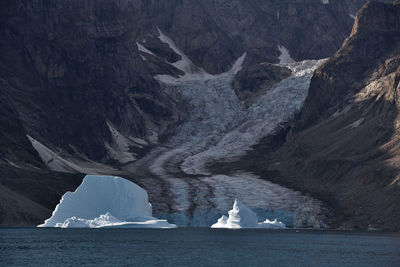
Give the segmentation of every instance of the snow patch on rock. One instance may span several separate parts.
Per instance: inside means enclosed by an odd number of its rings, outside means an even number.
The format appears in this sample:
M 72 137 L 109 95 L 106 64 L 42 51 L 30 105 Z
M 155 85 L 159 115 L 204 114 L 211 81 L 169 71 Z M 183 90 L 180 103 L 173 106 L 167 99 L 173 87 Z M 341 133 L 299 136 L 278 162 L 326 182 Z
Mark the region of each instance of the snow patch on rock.
M 294 63 L 295 61 L 290 55 L 288 49 L 281 45 L 279 45 L 278 48 L 281 53 L 282 54 L 278 57 L 280 61 L 280 64 Z
M 155 56 L 155 54 L 142 45 L 140 43 L 136 42 L 137 47 L 139 51 L 145 53 Z
M 197 66 L 190 60 L 186 54 L 179 49 L 172 39 L 165 34 L 158 28 L 159 34 L 158 38 L 162 42 L 166 44 L 177 54 L 182 58 L 175 62 L 167 62 L 171 65 L 180 70 L 184 72 L 184 75 L 177 78 L 173 77 L 169 75 L 158 75 L 154 77 L 161 82 L 168 84 L 176 84 L 180 82 L 198 80 L 206 80 L 214 78 L 219 75 L 214 75 L 207 73 L 204 69 Z M 242 66 L 244 60 L 246 56 L 245 52 L 234 64 L 231 69 L 224 74 L 229 73 L 234 75 L 238 73 Z
M 137 160 L 135 154 L 130 152 L 130 146 L 135 147 L 142 148 L 147 145 L 147 142 L 141 139 L 137 138 L 132 138 L 125 135 L 120 132 L 109 122 L 106 123 L 110 131 L 112 138 L 112 143 L 105 143 L 105 147 L 107 148 L 109 156 L 123 164 Z
M 72 227 L 88 227 L 93 228 L 110 227 L 173 228 L 177 226 L 170 224 L 165 220 L 162 220 L 152 217 L 152 209 L 151 205 L 148 201 L 148 196 L 146 191 L 131 181 L 118 177 L 105 176 L 87 175 L 80 186 L 73 192 L 68 192 L 64 194 L 60 202 L 56 207 L 51 217 L 38 227 L 61 227 L 65 228 Z
M 37 152 L 44 163 L 52 170 L 60 172 L 71 173 L 103 173 L 107 171 L 112 172 L 116 170 L 112 168 L 98 163 L 93 162 L 89 160 L 76 162 L 74 162 L 79 160 L 74 160 L 67 159 L 38 141 L 31 136 L 27 135 L 27 137 L 30 141 L 32 145 Z
M 7 159 L 3 159 L 4 162 L 16 168 L 22 169 L 20 168 L 23 168 L 12 161 Z
M 186 75 L 180 77 L 180 79 L 193 79 L 204 78 L 208 76 L 209 74 L 205 72 L 202 68 L 197 67 L 175 44 L 172 40 L 171 38 L 166 35 L 158 28 L 159 34 L 158 38 L 162 42 L 166 44 L 177 54 L 181 57 L 181 59 L 175 62 L 169 62 L 171 65 L 184 72 L 185 74 Z M 162 77 L 164 75 L 162 75 L 158 77 Z
M 229 217 L 223 215 L 216 223 L 211 226 L 211 228 L 227 228 L 231 229 L 250 228 L 260 228 L 277 229 L 281 229 L 286 228 L 285 224 L 276 220 L 272 221 L 266 220 L 262 222 L 258 222 L 258 218 L 254 211 L 253 211 L 248 207 L 239 201 L 240 200 L 235 199 L 232 210 L 228 211 Z

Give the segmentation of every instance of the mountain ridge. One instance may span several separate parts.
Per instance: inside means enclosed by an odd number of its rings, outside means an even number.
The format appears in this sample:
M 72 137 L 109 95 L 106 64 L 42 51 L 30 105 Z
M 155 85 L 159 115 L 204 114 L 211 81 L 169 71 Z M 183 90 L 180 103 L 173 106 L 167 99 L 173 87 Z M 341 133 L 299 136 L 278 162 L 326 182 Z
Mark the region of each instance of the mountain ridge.
M 398 112 L 399 108 L 397 94 L 400 77 L 400 51 L 399 4 L 387 4 L 371 1 L 358 13 L 353 32 L 336 54 L 316 70 L 312 79 L 308 95 L 299 118 L 290 129 L 283 131 L 277 140 L 282 146 L 272 146 L 268 138 L 247 157 L 247 161 L 259 157 L 258 161 L 246 168 L 254 170 L 268 179 L 315 196 L 329 204 L 335 211 L 336 227 L 367 229 L 381 229 L 391 231 L 399 231 L 399 213 L 395 203 L 399 203 L 398 184 L 399 170 L 397 160 L 398 156 Z M 376 24 L 377 20 L 379 26 L 368 27 L 368 23 Z M 260 167 L 262 162 L 271 162 L 265 167 Z
M 236 59 L 247 52 L 242 69 L 236 77 L 235 94 L 250 105 L 263 94 L 290 74 L 286 68 L 275 66 L 283 50 L 296 60 L 334 56 L 315 72 L 306 103 L 292 129 L 277 124 L 278 135 L 269 136 L 234 167 L 228 169 L 225 174 L 240 167 L 258 174 L 268 180 L 308 193 L 327 202 L 335 210 L 336 226 L 366 228 L 384 225 L 384 229 L 396 229 L 397 212 L 381 194 L 386 194 L 397 204 L 396 189 L 374 191 L 376 177 L 369 174 L 358 180 L 357 172 L 368 172 L 379 164 L 370 164 L 375 157 L 379 163 L 396 154 L 395 134 L 397 110 L 390 105 L 398 95 L 388 91 L 381 96 L 372 88 L 386 88 L 397 84 L 398 49 L 397 30 L 390 32 L 393 26 L 398 27 L 397 8 L 375 2 L 368 3 L 358 14 L 352 31 L 354 13 L 365 1 L 330 1 L 327 5 L 318 0 L 286 1 L 234 0 L 181 1 L 173 0 L 160 2 L 135 0 L 111 1 L 79 1 L 20 0 L 3 4 L 0 14 L 0 59 L 1 113 L 0 191 L 11 198 L 2 200 L 0 224 L 14 225 L 35 224 L 47 216 L 63 194 L 79 185 L 84 172 L 123 175 L 132 180 L 138 179 L 153 189 L 167 191 L 167 184 L 152 177 L 140 180 L 150 173 L 136 174 L 124 168 L 156 147 L 162 146 L 187 119 L 190 108 L 178 95 L 169 95 L 155 79 L 155 75 L 168 75 L 176 78 L 184 73 L 173 65 L 183 58 L 160 40 L 161 32 L 167 35 L 195 65 L 210 75 L 227 71 Z M 342 111 L 358 97 L 362 98 L 359 110 Z M 396 167 L 383 170 L 385 184 L 396 172 Z M 19 199 L 24 203 L 31 201 L 31 210 L 9 204 Z M 358 161 L 369 163 L 368 168 L 354 168 Z M 379 203 L 371 204 L 365 193 L 372 194 Z M 368 218 L 375 208 L 382 210 L 386 205 L 391 207 Z M 328 183 L 325 189 L 317 177 L 323 175 Z M 375 105 L 369 94 L 379 96 L 381 102 Z M 336 147 L 324 142 L 323 136 L 329 136 L 329 142 L 336 142 Z M 324 173 L 323 167 L 339 170 L 336 176 L 333 171 Z M 335 138 L 331 131 L 343 131 L 340 138 Z M 348 169 L 355 174 L 344 183 Z M 368 207 L 358 208 L 362 200 L 368 202 Z M 376 122 L 380 127 L 368 126 L 369 121 Z M 281 167 L 266 165 L 264 159 Z M 367 135 L 371 129 L 378 137 Z M 194 177 L 180 173 L 180 178 Z M 338 111 L 339 119 L 331 118 Z M 389 211 L 396 215 L 389 219 Z M 361 135 L 358 143 L 355 134 Z M 220 166 L 217 175 L 225 168 Z M 334 150 L 325 153 L 324 148 Z

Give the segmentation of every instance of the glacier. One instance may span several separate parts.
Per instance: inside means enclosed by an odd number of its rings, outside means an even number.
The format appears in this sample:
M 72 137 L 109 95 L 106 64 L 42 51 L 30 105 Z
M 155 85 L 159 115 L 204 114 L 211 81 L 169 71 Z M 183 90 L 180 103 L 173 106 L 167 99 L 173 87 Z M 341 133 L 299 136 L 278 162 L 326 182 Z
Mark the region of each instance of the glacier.
M 247 109 L 238 100 L 231 87 L 232 75 L 221 76 L 207 82 L 204 87 L 198 84 L 194 86 L 202 96 L 191 93 L 188 89 L 181 91 L 184 96 L 190 92 L 190 100 L 194 107 L 192 111 L 194 116 L 189 120 L 198 120 L 200 127 L 195 131 L 198 136 L 191 136 L 193 140 L 188 141 L 185 146 L 197 141 L 196 149 L 193 149 L 194 153 L 187 157 L 182 164 L 182 169 L 189 174 L 208 175 L 212 174 L 206 168 L 207 163 L 219 160 L 234 161 L 251 149 L 251 146 L 257 144 L 261 138 L 273 133 L 286 122 L 290 122 L 299 113 L 308 93 L 308 89 L 314 70 L 326 60 L 308 60 L 306 61 L 282 64 L 292 70 L 292 75 L 273 86 L 268 92 Z M 186 133 L 178 134 L 175 138 L 183 135 L 188 137 L 193 127 L 189 122 L 182 127 L 189 127 Z M 187 88 L 187 83 L 181 83 Z M 216 96 L 208 92 L 213 92 Z
M 63 195 L 60 202 L 56 207 L 51 217 L 38 227 L 84 228 L 122 227 L 143 228 L 175 228 L 176 226 L 167 222 L 166 220 L 160 220 L 152 216 L 152 207 L 148 200 L 148 195 L 145 190 L 129 180 L 119 177 L 92 175 L 86 175 L 82 183 L 74 192 L 68 192 Z
M 165 62 L 179 69 L 184 73 L 178 77 L 159 75 L 155 76 L 164 92 L 172 98 L 181 100 L 187 111 L 185 120 L 175 128 L 173 132 L 163 144 L 154 148 L 145 156 L 132 163 L 125 164 L 122 168 L 136 175 L 143 187 L 149 190 L 157 197 L 152 201 L 154 212 L 160 218 L 164 218 L 180 226 L 194 226 L 209 227 L 230 209 L 236 197 L 256 212 L 259 219 L 264 220 L 275 216 L 288 226 L 324 228 L 324 208 L 321 202 L 298 192 L 267 181 L 256 175 L 239 169 L 225 170 L 220 174 L 208 166 L 220 162 L 235 162 L 246 153 L 265 136 L 273 134 L 295 118 L 300 111 L 306 98 L 311 78 L 315 69 L 326 60 L 310 60 L 295 62 L 286 48 L 282 46 L 277 47 L 281 52 L 279 65 L 289 68 L 293 75 L 276 84 L 250 106 L 246 106 L 237 96 L 232 86 L 235 75 L 241 70 L 247 54 L 242 54 L 226 72 L 218 74 L 209 74 L 203 69 L 194 65 L 188 56 L 176 45 L 172 39 L 159 29 L 158 39 L 169 47 L 182 58 L 175 62 Z
M 157 57 L 184 73 L 176 77 L 160 74 L 154 77 L 159 83 L 164 93 L 173 99 L 179 99 L 187 112 L 184 119 L 174 130 L 163 143 L 158 145 L 158 137 L 156 133 L 146 141 L 122 133 L 108 120 L 107 124 L 112 138 L 105 143 L 109 156 L 121 164 L 119 170 L 84 159 L 71 159 L 62 152 L 46 146 L 28 135 L 32 145 L 49 168 L 57 171 L 102 174 L 134 173 L 137 182 L 151 193 L 153 206 L 149 212 L 141 212 L 139 216 L 130 211 L 128 216 L 111 207 L 115 196 L 107 196 L 110 202 L 106 203 L 103 198 L 94 201 L 102 208 L 91 214 L 67 207 L 72 204 L 80 208 L 79 201 L 69 199 L 85 197 L 72 195 L 83 189 L 65 195 L 51 217 L 41 226 L 56 227 L 173 227 L 168 221 L 179 226 L 190 226 L 211 227 L 219 217 L 221 224 L 228 224 L 228 217 L 220 217 L 230 209 L 236 197 L 256 213 L 259 220 L 264 220 L 267 225 L 273 224 L 267 218 L 277 218 L 289 227 L 326 227 L 323 202 L 285 187 L 267 181 L 268 177 L 262 177 L 241 170 L 239 166 L 230 170 L 217 171 L 209 167 L 216 163 L 234 163 L 249 151 L 266 136 L 274 134 L 288 123 L 292 122 L 303 106 L 314 70 L 326 60 L 308 60 L 297 62 L 291 58 L 289 50 L 281 44 L 277 47 L 281 54 L 277 65 L 289 68 L 292 72 L 291 76 L 277 83 L 249 106 L 239 99 L 232 86 L 236 74 L 241 70 L 247 55 L 245 51 L 225 73 L 211 74 L 194 63 L 165 33 L 158 29 L 158 39 L 181 57 L 175 62 L 169 62 L 145 47 L 146 41 L 134 43 L 142 59 Z M 89 189 L 90 176 L 87 176 L 81 186 L 88 192 L 94 190 L 107 191 L 100 185 L 93 184 Z M 140 149 L 152 144 L 151 150 L 143 157 L 139 157 L 129 149 L 133 146 Z M 147 193 L 140 202 L 148 204 Z M 86 202 L 83 207 L 88 211 L 92 208 Z M 140 195 L 143 189 L 131 189 Z M 152 215 L 153 211 L 155 216 L 164 220 L 155 219 Z M 107 188 L 115 188 L 112 182 Z
M 276 219 L 273 222 L 267 219 L 262 222 L 258 222 L 258 219 L 256 213 L 237 199 L 235 199 L 232 210 L 228 211 L 229 217 L 223 215 L 216 223 L 211 226 L 211 228 L 227 228 L 231 229 L 252 228 L 256 228 L 277 229 L 282 229 L 286 228 L 286 225 Z

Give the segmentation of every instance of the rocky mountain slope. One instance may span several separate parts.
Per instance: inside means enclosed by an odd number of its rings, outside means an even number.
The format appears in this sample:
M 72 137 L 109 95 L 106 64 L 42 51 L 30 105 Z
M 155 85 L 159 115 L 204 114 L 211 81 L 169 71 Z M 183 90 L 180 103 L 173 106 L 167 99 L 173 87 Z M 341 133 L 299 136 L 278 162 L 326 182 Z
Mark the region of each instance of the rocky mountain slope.
M 318 0 L 284 1 L 239 0 L 231 1 L 218 0 L 196 1 L 168 0 L 164 1 L 124 0 L 115 1 L 97 0 L 29 1 L 19 0 L 0 2 L 0 110 L 0 181 L 1 203 L 0 224 L 32 224 L 46 217 L 64 192 L 77 186 L 83 177 L 75 173 L 105 173 L 134 175 L 122 167 L 142 157 L 153 147 L 169 139 L 178 125 L 187 120 L 187 104 L 177 95 L 168 95 L 154 78 L 155 74 L 177 76 L 184 74 L 175 63 L 183 57 L 159 38 L 162 31 L 168 35 L 197 68 L 213 74 L 229 70 L 237 59 L 246 52 L 246 58 L 235 87 L 238 96 L 251 104 L 265 93 L 267 89 L 289 75 L 289 70 L 271 65 L 284 59 L 297 60 L 329 57 L 337 50 L 350 31 L 354 21 L 352 17 L 365 1 L 361 0 L 344 1 L 332 0 L 327 3 Z M 253 87 L 257 87 L 255 92 L 247 93 Z M 20 199 L 31 204 L 20 204 Z
M 9 85 L 7 91 L 27 133 L 33 138 L 53 150 L 61 150 L 67 154 L 81 154 L 83 160 L 89 159 L 104 163 L 110 160 L 120 160 L 112 154 L 120 148 L 110 130 L 110 126 L 128 138 L 129 144 L 139 151 L 141 146 L 132 138 L 139 138 L 151 143 L 157 142 L 170 126 L 180 121 L 178 100 L 166 97 L 153 77 L 157 74 L 180 74 L 178 70 L 166 62 L 175 62 L 180 57 L 158 39 L 158 27 L 169 35 L 191 60 L 211 74 L 228 70 L 237 58 L 246 52 L 246 64 L 250 66 L 265 61 L 275 63 L 279 61 L 280 47 L 286 47 L 294 59 L 298 60 L 328 57 L 336 51 L 350 31 L 353 21 L 350 15 L 362 1 L 349 1 L 345 4 L 335 0 L 323 5 L 319 0 L 295 1 L 195 1 L 161 1 L 153 2 L 136 0 L 114 1 L 75 0 L 61 1 L 18 1 L 2 2 L 1 59 L 2 76 Z
M 399 102 L 398 98 L 400 75 L 400 4 L 385 4 L 377 2 L 369 2 L 358 14 L 350 37 L 346 39 L 341 49 L 328 61 L 315 71 L 304 107 L 298 120 L 289 131 L 285 129 L 280 135 L 264 139 L 264 143 L 256 146 L 254 151 L 241 161 L 241 164 L 249 163 L 248 169 L 255 170 L 265 178 L 318 197 L 333 207 L 336 215 L 336 226 L 345 228 L 380 229 L 396 231 L 400 229 L 400 215 L 398 204 L 400 200 L 399 187 L 400 170 L 399 165 Z

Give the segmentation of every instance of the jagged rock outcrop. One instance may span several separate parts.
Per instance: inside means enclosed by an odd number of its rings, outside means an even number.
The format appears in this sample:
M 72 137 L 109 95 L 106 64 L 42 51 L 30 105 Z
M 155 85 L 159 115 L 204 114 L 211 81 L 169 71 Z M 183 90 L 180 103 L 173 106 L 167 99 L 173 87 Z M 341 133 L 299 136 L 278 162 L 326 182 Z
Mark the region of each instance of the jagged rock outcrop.
M 240 100 L 244 100 L 248 106 L 255 101 L 259 97 L 267 91 L 272 88 L 272 86 L 284 79 L 290 76 L 291 72 L 290 69 L 280 66 L 268 63 L 261 63 L 249 67 L 244 69 L 237 74 L 233 82 L 233 87 Z
M 25 165 L 29 165 L 32 167 L 44 167 L 43 163 L 30 143 L 20 120 L 17 112 L 11 103 L 9 98 L 6 93 L 6 89 L 9 85 L 4 80 L 0 80 L 0 114 L 1 112 L 0 121 L 0 127 L 5 130 L 0 131 L 0 158 L 6 163 L 12 165 L 16 165 L 20 164 Z
M 282 134 L 279 139 L 283 144 L 280 148 L 272 147 L 267 143 L 258 147 L 248 158 L 249 162 L 257 156 L 261 158 L 247 168 L 258 169 L 265 177 L 290 187 L 310 193 L 329 203 L 336 213 L 336 226 L 346 228 L 375 228 L 396 231 L 400 229 L 400 213 L 398 207 L 400 200 L 399 188 L 400 166 L 399 156 L 400 150 L 399 111 L 400 107 L 398 98 L 400 75 L 400 4 L 387 4 L 371 1 L 362 8 L 358 15 L 350 37 L 345 41 L 342 48 L 328 61 L 315 71 L 310 87 L 308 96 L 300 117 L 288 134 Z M 268 167 L 262 167 L 261 163 L 269 162 Z
M 214 1 L 179 1 L 175 0 L 151 2 L 142 0 L 108 1 L 50 1 L 46 0 L 28 1 L 21 0 L 3 4 L 1 14 L 2 22 L 0 48 L 1 75 L 9 85 L 7 92 L 19 116 L 26 133 L 51 149 L 70 155 L 80 154 L 82 158 L 104 163 L 116 160 L 108 147 L 115 141 L 109 128 L 109 124 L 129 139 L 138 138 L 155 143 L 169 128 L 180 120 L 179 103 L 164 94 L 152 76 L 159 73 L 179 75 L 179 71 L 167 63 L 176 61 L 180 58 L 165 44 L 158 40 L 157 26 L 169 34 L 195 64 L 212 73 L 227 70 L 240 55 L 247 51 L 249 71 L 243 75 L 252 72 L 252 65 L 261 62 L 277 62 L 279 54 L 278 45 L 286 45 L 295 59 L 318 58 L 332 55 L 349 31 L 352 21 L 348 14 L 352 6 L 333 1 L 326 5 L 317 0 L 297 1 Z M 136 43 L 144 46 L 162 58 L 140 52 Z M 280 80 L 275 77 L 268 77 L 268 84 Z M 362 1 L 354 1 L 350 4 L 356 6 Z M 307 32 L 307 36 L 300 33 L 300 29 Z

